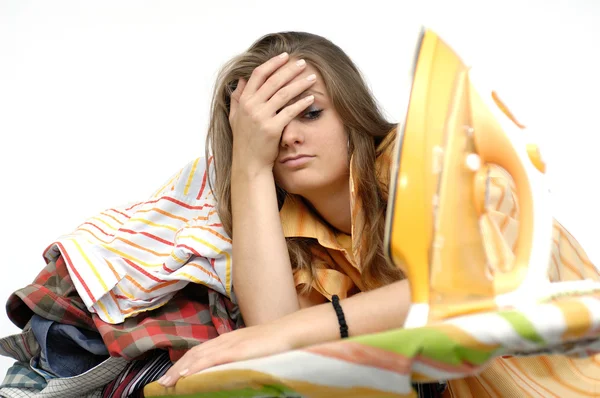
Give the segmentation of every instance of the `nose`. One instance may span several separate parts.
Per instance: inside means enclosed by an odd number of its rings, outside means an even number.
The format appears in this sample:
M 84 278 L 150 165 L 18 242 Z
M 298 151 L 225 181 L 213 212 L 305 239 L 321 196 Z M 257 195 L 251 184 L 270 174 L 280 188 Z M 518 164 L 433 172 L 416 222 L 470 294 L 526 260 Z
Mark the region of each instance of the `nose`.
M 283 129 L 281 140 L 281 147 L 286 148 L 290 148 L 297 145 L 301 145 L 304 141 L 304 136 L 301 125 L 297 121 L 293 120 Z

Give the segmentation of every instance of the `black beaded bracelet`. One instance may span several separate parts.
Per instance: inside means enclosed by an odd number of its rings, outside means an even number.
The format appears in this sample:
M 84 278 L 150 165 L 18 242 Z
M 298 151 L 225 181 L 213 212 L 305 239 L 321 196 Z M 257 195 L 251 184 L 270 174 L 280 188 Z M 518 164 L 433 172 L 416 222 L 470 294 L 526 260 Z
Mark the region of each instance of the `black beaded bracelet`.
M 339 302 L 339 298 L 338 295 L 333 295 L 332 298 L 332 303 L 338 319 L 338 321 L 340 328 L 340 332 L 341 338 L 347 338 L 348 336 L 348 326 L 347 326 L 344 314 Z

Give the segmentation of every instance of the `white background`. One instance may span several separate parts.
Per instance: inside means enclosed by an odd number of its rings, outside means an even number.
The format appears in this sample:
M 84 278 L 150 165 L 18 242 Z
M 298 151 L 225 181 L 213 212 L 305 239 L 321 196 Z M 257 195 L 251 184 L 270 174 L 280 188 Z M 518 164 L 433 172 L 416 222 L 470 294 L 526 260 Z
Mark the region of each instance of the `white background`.
M 356 61 L 391 120 L 399 122 L 413 40 L 421 22 L 435 29 L 467 62 L 493 75 L 499 92 L 518 117 L 535 131 L 545 145 L 546 157 L 552 161 L 551 175 L 555 214 L 581 242 L 594 262 L 600 262 L 598 196 L 598 117 L 600 106 L 600 2 L 596 0 L 426 1 L 311 1 L 307 2 L 261 1 L 52 1 L 0 0 L 0 249 L 2 265 L 0 280 L 0 305 L 15 290 L 29 283 L 44 265 L 42 250 L 57 237 L 104 208 L 143 199 L 189 160 L 202 154 L 212 86 L 219 66 L 263 34 L 283 30 L 302 30 L 324 35 L 343 48 Z M 3 310 L 0 316 L 0 336 L 18 332 Z M 1 358 L 0 377 L 12 360 Z

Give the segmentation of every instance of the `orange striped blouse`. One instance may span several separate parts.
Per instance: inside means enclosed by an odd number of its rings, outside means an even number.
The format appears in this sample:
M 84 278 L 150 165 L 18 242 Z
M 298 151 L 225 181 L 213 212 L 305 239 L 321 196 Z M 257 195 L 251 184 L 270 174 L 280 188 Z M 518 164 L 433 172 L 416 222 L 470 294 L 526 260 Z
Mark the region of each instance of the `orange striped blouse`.
M 316 272 L 317 283 L 313 282 L 312 287 L 324 296 L 330 299 L 333 294 L 337 294 L 341 298 L 345 298 L 355 289 L 362 291 L 364 287 L 361 278 L 361 266 L 360 262 L 362 245 L 357 240 L 358 234 L 349 235 L 334 230 L 308 208 L 300 198 L 295 195 L 287 195 L 280 213 L 284 233 L 285 237 L 300 237 L 316 239 L 320 245 L 320 250 L 315 250 L 316 257 L 312 264 Z M 380 184 L 384 186 L 388 184 L 389 180 L 395 140 L 395 129 L 382 142 L 378 149 L 382 151 L 376 160 L 376 171 L 379 177 Z M 364 226 L 364 220 L 360 198 L 355 193 L 356 177 L 351 167 L 350 177 L 352 231 L 362 230 Z M 309 282 L 310 278 L 310 272 L 306 270 L 297 270 L 294 274 L 297 288 Z

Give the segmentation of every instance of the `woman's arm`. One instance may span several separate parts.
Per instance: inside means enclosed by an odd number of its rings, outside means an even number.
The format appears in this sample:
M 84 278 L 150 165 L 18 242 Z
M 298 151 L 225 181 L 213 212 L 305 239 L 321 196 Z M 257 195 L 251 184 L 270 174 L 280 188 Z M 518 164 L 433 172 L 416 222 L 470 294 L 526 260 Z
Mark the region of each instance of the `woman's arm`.
M 349 330 L 349 336 L 355 336 L 379 332 L 392 329 L 401 328 L 407 315 L 410 303 L 410 291 L 408 280 L 403 280 L 371 291 L 360 293 L 340 301 Z M 307 308 L 274 321 L 280 328 L 289 329 L 287 333 L 291 336 L 292 349 L 334 340 L 340 339 L 340 330 L 336 314 L 331 303 L 326 303 Z
M 229 119 L 233 135 L 233 156 L 231 177 L 232 233 L 234 262 L 233 285 L 246 326 L 262 324 L 300 309 L 287 248 L 279 216 L 273 172 L 273 165 L 279 153 L 282 132 L 286 125 L 312 103 L 315 97 L 309 96 L 287 105 L 291 99 L 297 97 L 314 83 L 315 79 L 303 79 L 287 84 L 305 69 L 306 63 L 288 62 L 290 55 L 282 54 L 256 68 L 247 82 L 241 79 L 231 97 L 231 110 Z
M 165 386 L 173 386 L 181 376 L 186 376 L 217 365 L 271 355 L 311 345 L 340 339 L 339 323 L 335 312 L 330 302 L 301 310 L 265 324 L 239 329 L 222 335 L 197 346 L 188 351 L 158 382 Z M 362 293 L 341 301 L 342 306 L 351 336 L 373 333 L 401 327 L 406 317 L 410 301 L 408 280 L 403 280 L 369 292 Z
M 273 173 L 269 171 L 255 175 L 250 175 L 244 170 L 232 170 L 231 188 L 233 225 L 233 256 L 235 263 L 233 282 L 240 309 L 246 325 L 250 326 L 268 322 L 298 310 L 299 306 L 289 257 L 279 215 L 273 177 Z

